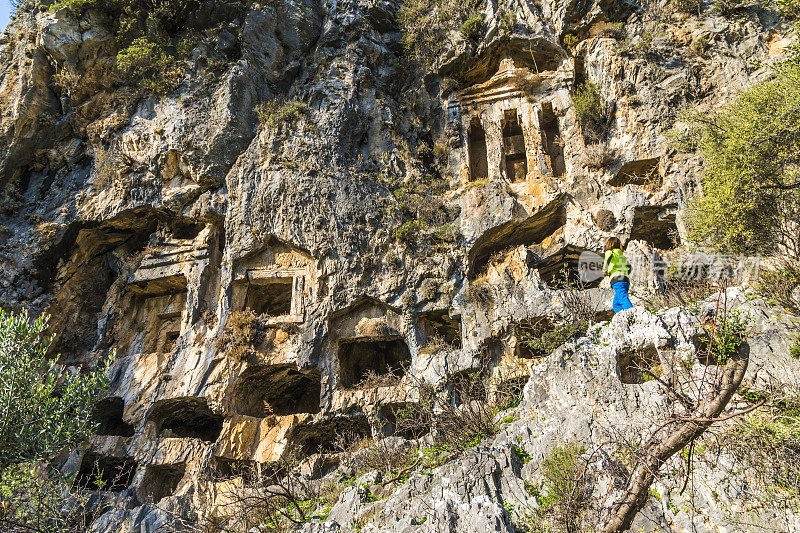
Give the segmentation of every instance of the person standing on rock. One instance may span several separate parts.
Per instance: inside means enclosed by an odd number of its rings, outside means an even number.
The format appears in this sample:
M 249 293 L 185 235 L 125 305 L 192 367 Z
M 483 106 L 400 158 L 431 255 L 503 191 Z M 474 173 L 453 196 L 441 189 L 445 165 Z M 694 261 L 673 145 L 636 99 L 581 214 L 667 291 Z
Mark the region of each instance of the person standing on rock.
M 603 270 L 610 278 L 610 282 L 611 286 L 614 291 L 614 296 L 612 306 L 615 313 L 625 309 L 629 309 L 633 307 L 628 294 L 630 283 L 628 276 L 630 272 L 630 267 L 627 260 L 623 254 L 620 240 L 616 237 L 610 237 L 605 246 L 605 254 L 603 266 Z

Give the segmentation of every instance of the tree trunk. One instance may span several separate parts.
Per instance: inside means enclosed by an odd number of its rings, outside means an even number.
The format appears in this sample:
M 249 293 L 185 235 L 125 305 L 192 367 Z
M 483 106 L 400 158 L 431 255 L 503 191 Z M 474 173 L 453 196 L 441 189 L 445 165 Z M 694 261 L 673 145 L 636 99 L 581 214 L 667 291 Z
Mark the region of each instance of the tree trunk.
M 727 360 L 720 374 L 712 385 L 714 393 L 700 402 L 696 410 L 687 417 L 671 423 L 662 430 L 667 432 L 666 437 L 659 439 L 654 436 L 643 448 L 643 459 L 638 463 L 630 477 L 625 494 L 612 506 L 612 514 L 602 531 L 606 533 L 625 531 L 629 528 L 633 520 L 646 501 L 649 494 L 649 489 L 660 469 L 667 460 L 701 435 L 711 426 L 723 411 L 742 382 L 749 362 L 749 345 L 743 341 L 737 355 Z

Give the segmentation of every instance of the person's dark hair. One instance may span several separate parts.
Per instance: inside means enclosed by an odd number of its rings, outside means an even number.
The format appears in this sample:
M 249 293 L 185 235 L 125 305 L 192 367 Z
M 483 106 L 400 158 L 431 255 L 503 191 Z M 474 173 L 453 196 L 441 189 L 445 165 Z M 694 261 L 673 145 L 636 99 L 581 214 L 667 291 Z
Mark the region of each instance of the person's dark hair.
M 615 249 L 621 249 L 622 247 L 619 238 L 615 237 L 610 237 L 607 241 L 604 248 L 604 251 L 607 251 Z

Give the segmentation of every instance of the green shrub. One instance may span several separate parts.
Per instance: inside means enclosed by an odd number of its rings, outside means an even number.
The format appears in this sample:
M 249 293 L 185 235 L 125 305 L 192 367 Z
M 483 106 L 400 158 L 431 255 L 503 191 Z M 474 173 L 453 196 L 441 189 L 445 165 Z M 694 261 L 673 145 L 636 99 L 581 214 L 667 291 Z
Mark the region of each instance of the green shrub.
M 67 8 L 78 17 L 85 17 L 89 10 L 96 10 L 109 21 L 109 29 L 115 37 L 118 51 L 117 64 L 120 81 L 143 89 L 147 94 L 162 95 L 174 90 L 183 74 L 187 58 L 199 41 L 213 35 L 214 30 L 225 27 L 238 17 L 242 17 L 250 4 L 249 0 L 236 0 L 226 3 L 226 20 L 215 20 L 215 27 L 209 27 L 209 16 L 202 11 L 207 8 L 201 2 L 180 0 L 161 0 L 154 2 L 147 0 L 59 0 L 49 5 L 52 10 Z M 208 65 L 217 65 L 221 61 L 213 58 Z
M 149 41 L 147 37 L 138 37 L 130 45 L 119 52 L 117 56 L 117 69 L 122 79 L 129 84 L 138 84 L 147 92 L 158 96 L 162 96 L 172 91 L 176 87 L 182 72 L 176 58 L 167 52 L 162 45 Z
M 547 329 L 543 332 L 531 331 L 525 331 L 522 336 L 522 340 L 529 348 L 534 357 L 543 357 L 548 355 L 566 342 L 571 339 L 585 334 L 590 323 L 584 319 L 579 321 L 572 321 L 558 325 L 551 329 Z
M 697 144 L 705 165 L 702 180 L 702 195 L 691 202 L 685 216 L 689 237 L 693 242 L 707 244 L 732 253 L 769 253 L 781 251 L 796 259 L 800 253 L 800 245 L 795 230 L 800 221 L 800 139 L 800 64 L 790 64 L 780 67 L 775 80 L 760 84 L 744 92 L 728 107 L 720 111 L 691 119 L 692 127 L 698 134 Z
M 737 354 L 741 345 L 744 341 L 745 333 L 748 328 L 748 321 L 737 313 L 730 313 L 726 316 L 718 318 L 712 327 L 707 328 L 705 333 L 699 337 L 699 356 L 712 364 L 724 365 L 727 360 Z
M 589 493 L 586 478 L 586 466 L 581 458 L 586 449 L 574 442 L 553 447 L 543 461 L 541 467 L 543 477 L 542 488 L 543 495 L 540 499 L 540 517 L 547 521 L 563 526 L 566 531 L 578 531 Z
M 766 412 L 756 412 L 738 420 L 736 424 L 721 434 L 717 443 L 727 453 L 733 455 L 737 462 L 736 467 L 749 472 L 748 480 L 760 489 L 764 489 L 769 493 L 777 493 L 785 496 L 786 490 L 795 495 L 800 492 L 800 426 L 795 408 L 786 414 L 779 406 L 770 409 L 777 412 L 773 416 Z
M 462 23 L 460 30 L 461 37 L 466 41 L 477 43 L 483 35 L 484 29 L 483 14 L 477 14 L 472 16 Z
M 399 8 L 397 16 L 403 35 L 403 43 L 407 56 L 417 63 L 424 71 L 430 69 L 440 55 L 446 51 L 449 45 L 447 39 L 449 32 L 462 28 L 467 21 L 474 20 L 471 24 L 467 26 L 471 37 L 475 35 L 478 23 L 482 26 L 482 19 L 475 23 L 477 13 L 476 4 L 467 0 L 405 0 Z
M 795 263 L 787 261 L 775 268 L 770 269 L 764 268 L 759 271 L 759 277 L 757 290 L 772 302 L 779 305 L 792 312 L 800 313 L 800 307 L 793 296 L 793 292 L 800 284 L 800 268 Z
M 61 369 L 47 354 L 52 339 L 46 337 L 47 318 L 41 317 L 32 322 L 26 313 L 18 315 L 7 313 L 0 309 L 0 391 L 0 411 L 3 415 L 0 427 L 0 466 L 48 458 L 65 448 L 77 445 L 90 435 L 94 427 L 90 415 L 95 402 L 105 393 L 108 383 L 107 369 L 80 374 L 74 374 Z
M 261 126 L 269 130 L 275 130 L 283 126 L 287 129 L 294 128 L 302 118 L 308 115 L 309 109 L 305 103 L 297 100 L 293 100 L 285 101 L 276 99 L 257 106 L 256 110 Z
M 603 102 L 597 86 L 590 82 L 586 82 L 577 88 L 573 97 L 573 103 L 575 110 L 577 119 L 585 139 L 596 141 L 602 137 L 607 120 L 607 109 Z
M 798 359 L 800 359 L 800 335 L 799 335 L 797 336 L 796 336 L 792 345 L 790 349 L 790 354 L 793 358 Z

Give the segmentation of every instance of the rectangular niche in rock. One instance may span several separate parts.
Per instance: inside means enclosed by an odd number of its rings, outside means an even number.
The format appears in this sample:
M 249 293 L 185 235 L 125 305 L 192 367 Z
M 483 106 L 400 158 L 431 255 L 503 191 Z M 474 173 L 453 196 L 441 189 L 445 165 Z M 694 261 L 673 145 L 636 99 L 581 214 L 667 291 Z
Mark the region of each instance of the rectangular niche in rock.
M 97 402 L 94 407 L 91 416 L 92 420 L 98 424 L 96 431 L 97 435 L 129 437 L 134 434 L 134 427 L 123 420 L 124 400 L 119 397 L 110 397 Z
M 420 317 L 420 324 L 424 329 L 427 345 L 433 342 L 442 342 L 454 348 L 461 348 L 462 344 L 461 333 L 461 316 L 451 317 L 447 311 L 434 311 L 423 313 Z
M 93 453 L 86 453 L 83 457 L 80 467 L 74 482 L 75 487 L 94 491 L 99 490 L 111 492 L 120 492 L 130 486 L 137 468 L 137 464 L 133 459 L 122 457 L 116 457 L 101 455 Z
M 307 302 L 313 301 L 315 272 L 313 260 L 308 252 L 271 236 L 266 239 L 262 248 L 237 261 L 234 266 L 231 308 L 236 311 L 247 310 L 276 319 L 271 323 L 302 323 L 304 319 L 304 309 Z
M 327 419 L 312 423 L 298 425 L 293 431 L 290 437 L 290 448 L 300 450 L 302 455 L 306 457 L 318 453 L 329 453 L 340 452 L 342 447 L 346 447 L 359 441 L 372 436 L 370 425 L 365 415 L 360 413 L 350 416 L 343 416 Z
M 504 116 L 502 128 L 503 148 L 504 164 L 506 176 L 509 180 L 516 182 L 525 180 L 528 172 L 527 156 L 523 131 L 519 118 L 518 113 L 516 109 L 504 110 Z
M 184 462 L 179 464 L 153 465 L 147 466 L 141 483 L 138 488 L 138 495 L 141 501 L 157 504 L 164 498 L 173 495 L 185 474 L 186 466 Z
M 642 384 L 662 374 L 659 355 L 655 346 L 651 345 L 642 349 L 616 355 L 620 374 L 620 378 L 623 384 Z
M 417 403 L 394 403 L 382 405 L 379 410 L 380 417 L 383 424 L 383 432 L 385 436 L 398 436 L 410 440 L 419 438 L 429 433 L 431 429 L 430 425 L 426 425 L 422 423 L 425 419 L 424 415 L 418 414 L 421 408 Z
M 248 285 L 245 301 L 245 308 L 251 310 L 255 313 L 274 317 L 278 317 L 292 314 L 293 277 L 274 277 L 252 280 Z
M 128 325 L 120 329 L 134 331 L 138 327 L 141 331 L 142 342 L 140 352 L 145 353 L 168 353 L 173 350 L 181 333 L 184 316 L 186 312 L 187 290 L 187 281 L 183 274 L 169 278 L 164 278 L 152 283 L 142 283 L 129 285 L 129 289 L 132 294 L 131 303 L 132 308 L 127 318 Z
M 206 442 L 213 442 L 217 440 L 221 432 L 223 423 L 223 417 L 212 412 L 208 406 L 205 399 L 193 397 L 184 397 L 158 401 L 152 408 L 148 416 L 148 424 L 154 424 L 158 437 L 189 438 L 196 438 Z
M 602 270 L 602 256 L 591 250 L 572 245 L 566 245 L 558 251 L 534 264 L 543 282 L 551 289 L 588 289 L 596 287 L 603 281 L 603 275 L 598 273 Z M 582 260 L 584 266 L 592 262 L 592 268 L 582 268 Z
M 488 165 L 486 135 L 480 121 L 477 117 L 473 117 L 470 123 L 468 131 L 468 144 L 470 181 L 479 181 L 488 179 Z
M 233 389 L 232 400 L 232 409 L 239 414 L 260 418 L 272 415 L 285 416 L 293 414 L 316 413 L 320 411 L 321 376 L 318 370 L 300 371 L 295 364 L 283 364 L 279 365 L 261 365 L 248 368 L 242 373 Z
M 390 386 L 398 383 L 411 363 L 411 357 L 409 349 L 402 337 L 392 338 L 345 340 L 340 340 L 338 347 L 339 375 L 339 383 L 342 388 L 362 388 L 380 386 Z
M 542 103 L 539 120 L 541 131 L 541 140 L 549 168 L 554 176 L 561 176 L 565 174 L 565 163 L 563 153 L 563 142 L 561 139 L 558 122 L 553 110 L 552 103 Z

